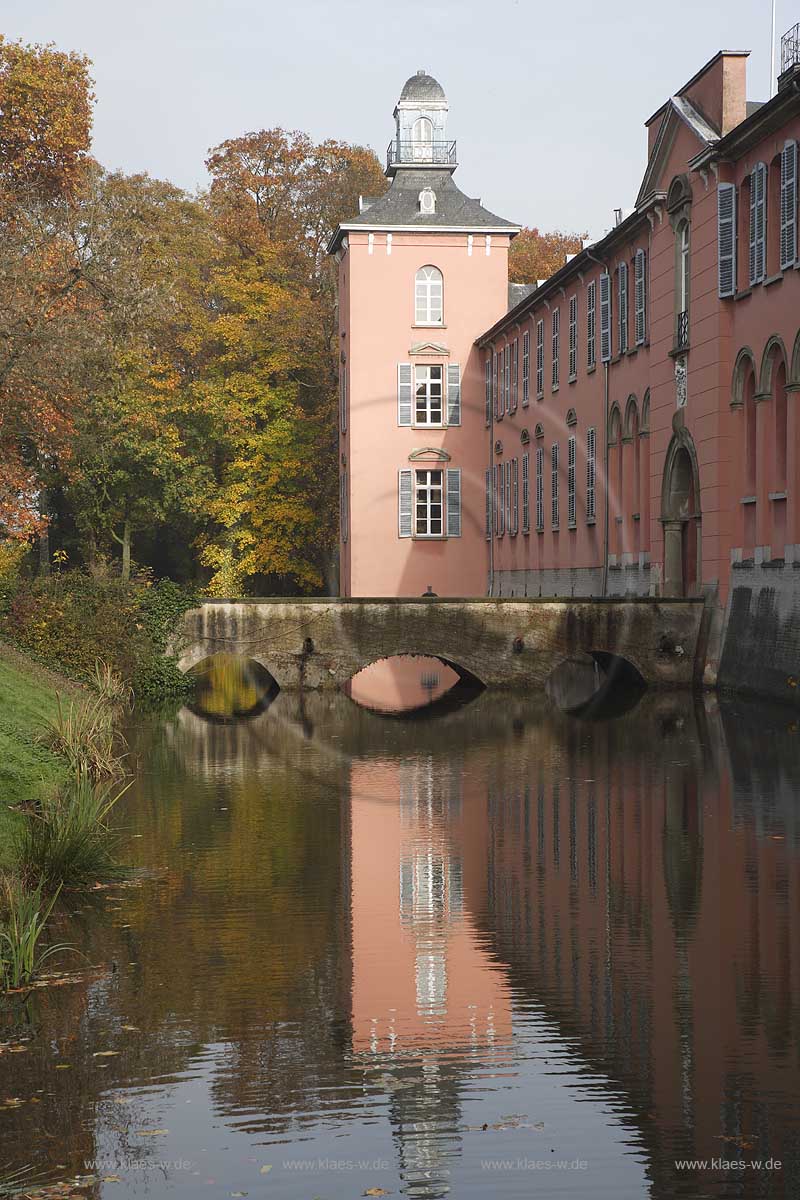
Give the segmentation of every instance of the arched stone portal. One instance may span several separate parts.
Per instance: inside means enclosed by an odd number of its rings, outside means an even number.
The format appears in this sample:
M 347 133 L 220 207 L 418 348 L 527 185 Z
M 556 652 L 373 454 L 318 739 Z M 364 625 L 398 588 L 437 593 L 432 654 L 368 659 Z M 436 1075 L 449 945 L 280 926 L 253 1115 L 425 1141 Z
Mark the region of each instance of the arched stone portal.
M 700 489 L 696 451 L 690 434 L 682 427 L 674 434 L 666 455 L 662 486 L 661 521 L 664 534 L 664 567 L 663 590 L 665 597 L 687 597 L 696 593 L 701 578 Z

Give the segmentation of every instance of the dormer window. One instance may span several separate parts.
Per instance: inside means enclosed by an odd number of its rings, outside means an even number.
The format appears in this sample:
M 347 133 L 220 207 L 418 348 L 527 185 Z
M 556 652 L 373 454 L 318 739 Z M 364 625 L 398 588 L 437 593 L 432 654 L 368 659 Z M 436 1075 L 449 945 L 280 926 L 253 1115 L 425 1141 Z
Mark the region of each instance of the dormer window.
M 429 265 L 421 268 L 417 271 L 415 278 L 415 325 L 443 325 L 443 279 L 441 271 L 434 266 Z
M 428 162 L 432 161 L 433 134 L 433 123 L 429 117 L 419 117 L 414 122 L 412 129 L 412 141 L 414 161 Z
M 427 187 L 419 193 L 419 211 L 424 214 L 434 214 L 436 211 L 436 195 L 432 188 Z

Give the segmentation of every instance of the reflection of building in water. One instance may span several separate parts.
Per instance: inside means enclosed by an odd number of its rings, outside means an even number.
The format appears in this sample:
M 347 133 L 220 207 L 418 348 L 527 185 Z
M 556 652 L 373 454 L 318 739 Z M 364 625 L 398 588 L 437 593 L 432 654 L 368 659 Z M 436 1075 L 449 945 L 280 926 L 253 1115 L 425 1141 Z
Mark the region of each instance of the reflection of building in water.
M 455 671 L 441 660 L 425 656 L 399 655 L 377 661 L 359 671 L 350 682 L 347 689 L 350 696 L 357 704 L 382 712 L 400 712 L 413 710 L 436 701 L 458 682 L 459 677 Z
M 656 1197 L 690 1194 L 691 1179 L 676 1184 L 674 1158 L 712 1158 L 749 1140 L 753 1156 L 789 1158 L 796 1143 L 797 1047 L 800 1042 L 800 948 L 791 939 L 790 905 L 800 896 L 800 855 L 791 830 L 775 819 L 779 807 L 773 795 L 764 800 L 773 820 L 757 812 L 761 802 L 749 791 L 747 816 L 741 795 L 763 754 L 764 727 L 751 758 L 734 722 L 732 756 L 715 763 L 702 747 L 723 743 L 717 713 L 672 712 L 673 700 L 655 698 L 633 720 L 591 726 L 554 717 L 486 757 L 483 830 L 486 859 L 465 856 L 465 903 L 482 921 L 500 958 L 508 964 L 511 982 L 537 998 L 586 1060 L 620 1082 L 637 1113 L 650 1152 Z M 764 1179 L 754 1173 L 735 1195 L 764 1195 Z M 781 760 L 791 763 L 795 800 L 800 780 L 796 748 Z
M 424 755 L 410 760 L 354 762 L 351 770 L 352 872 L 352 1051 L 390 1092 L 395 1134 L 409 1194 L 435 1186 L 436 1195 L 446 1191 L 447 1159 L 459 1151 L 461 1077 L 476 1056 L 484 1063 L 503 1056 L 511 1033 L 510 994 L 504 978 L 477 943 L 473 924 L 464 909 L 462 853 L 450 840 L 449 821 L 460 816 L 462 769 L 461 759 L 445 761 Z

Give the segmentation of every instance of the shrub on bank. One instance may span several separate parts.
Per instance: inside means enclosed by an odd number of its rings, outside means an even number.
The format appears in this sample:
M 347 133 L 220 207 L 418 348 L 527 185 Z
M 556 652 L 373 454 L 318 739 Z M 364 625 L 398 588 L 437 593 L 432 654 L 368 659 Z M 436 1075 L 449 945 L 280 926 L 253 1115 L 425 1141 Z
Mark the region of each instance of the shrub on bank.
M 79 570 L 33 578 L 9 577 L 0 580 L 0 637 L 25 649 L 38 660 L 78 680 L 96 684 L 96 662 L 103 661 L 133 689 L 137 703 L 146 708 L 181 702 L 191 695 L 192 682 L 178 671 L 174 660 L 166 656 L 167 643 L 183 612 L 197 602 L 193 592 L 168 580 L 153 581 L 145 575 L 126 585 L 113 578 L 97 578 Z

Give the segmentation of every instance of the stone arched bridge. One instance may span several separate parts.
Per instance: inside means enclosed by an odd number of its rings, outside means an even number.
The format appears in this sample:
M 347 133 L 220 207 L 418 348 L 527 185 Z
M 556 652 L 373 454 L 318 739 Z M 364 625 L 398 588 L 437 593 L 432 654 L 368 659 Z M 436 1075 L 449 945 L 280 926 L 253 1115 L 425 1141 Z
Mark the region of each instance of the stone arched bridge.
M 565 660 L 582 660 L 589 655 L 622 657 L 632 664 L 650 686 L 687 686 L 693 684 L 703 613 L 702 600 L 606 599 L 286 599 L 272 598 L 237 601 L 209 601 L 187 612 L 170 648 L 182 670 L 189 670 L 213 654 L 224 652 L 250 658 L 263 665 L 282 689 L 340 687 L 364 667 L 377 660 L 399 654 L 435 656 L 478 679 L 488 687 L 542 689 L 550 673 Z

